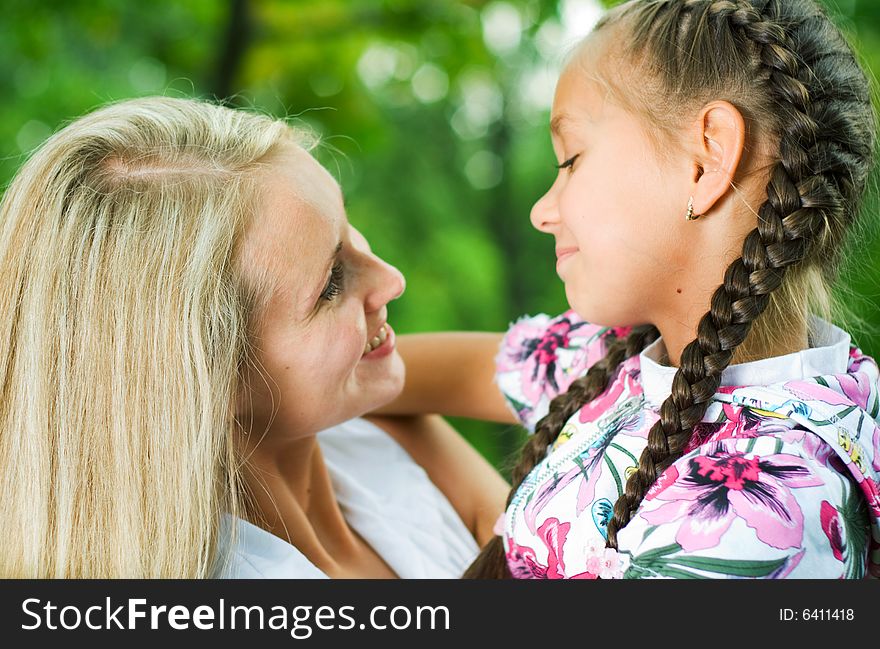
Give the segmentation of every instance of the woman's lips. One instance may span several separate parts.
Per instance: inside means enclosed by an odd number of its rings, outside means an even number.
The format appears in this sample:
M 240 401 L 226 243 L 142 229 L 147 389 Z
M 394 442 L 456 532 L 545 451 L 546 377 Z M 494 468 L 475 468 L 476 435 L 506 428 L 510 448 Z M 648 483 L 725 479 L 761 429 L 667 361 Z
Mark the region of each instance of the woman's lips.
M 379 345 L 367 352 L 367 347 L 372 347 L 369 341 L 361 358 L 363 359 L 375 359 L 382 358 L 389 355 L 394 350 L 395 344 L 395 335 L 393 330 L 387 322 L 380 328 L 379 334 L 372 340 L 380 339 Z M 384 340 L 381 339 L 384 334 Z

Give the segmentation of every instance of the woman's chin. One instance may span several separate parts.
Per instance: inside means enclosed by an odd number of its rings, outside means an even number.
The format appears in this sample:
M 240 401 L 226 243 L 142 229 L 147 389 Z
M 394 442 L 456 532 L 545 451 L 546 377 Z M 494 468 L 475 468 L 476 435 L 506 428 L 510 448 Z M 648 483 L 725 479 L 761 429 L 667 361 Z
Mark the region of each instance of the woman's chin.
M 351 400 L 359 405 L 358 410 L 353 416 L 359 416 L 366 414 L 390 403 L 402 393 L 405 383 L 405 366 L 402 358 L 396 350 L 384 360 L 386 365 L 378 375 L 372 367 L 369 376 L 361 374 L 358 383 L 358 395 Z

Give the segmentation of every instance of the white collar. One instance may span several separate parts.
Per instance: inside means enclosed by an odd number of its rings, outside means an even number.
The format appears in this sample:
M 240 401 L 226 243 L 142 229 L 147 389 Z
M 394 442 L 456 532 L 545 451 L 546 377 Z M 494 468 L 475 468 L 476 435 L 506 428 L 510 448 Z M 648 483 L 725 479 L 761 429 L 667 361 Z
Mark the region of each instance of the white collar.
M 729 366 L 722 372 L 721 385 L 766 385 L 782 381 L 820 375 L 845 373 L 848 367 L 851 338 L 847 332 L 817 316 L 811 314 L 811 330 L 814 347 L 788 354 Z M 678 368 L 660 364 L 659 360 L 666 354 L 665 346 L 661 336 L 640 353 L 641 381 L 647 403 L 656 408 L 670 395 L 673 378 Z

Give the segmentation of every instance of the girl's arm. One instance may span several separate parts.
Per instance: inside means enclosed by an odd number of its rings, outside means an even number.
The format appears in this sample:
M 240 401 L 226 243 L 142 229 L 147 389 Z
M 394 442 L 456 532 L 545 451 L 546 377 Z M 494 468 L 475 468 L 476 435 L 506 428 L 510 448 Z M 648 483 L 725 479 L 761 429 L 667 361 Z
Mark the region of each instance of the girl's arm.
M 378 414 L 407 415 L 433 413 L 507 423 L 517 423 L 515 416 L 508 407 L 494 380 L 496 358 L 503 333 L 448 332 L 438 333 L 400 335 L 397 340 L 398 349 L 406 365 L 406 385 L 400 396 L 389 404 L 377 410 Z
M 424 416 L 388 417 L 372 415 L 366 418 L 385 431 L 398 442 L 427 473 L 430 479 L 446 497 L 481 547 L 494 536 L 493 527 L 498 517 L 504 509 L 510 487 L 492 466 L 441 417 L 436 415 Z

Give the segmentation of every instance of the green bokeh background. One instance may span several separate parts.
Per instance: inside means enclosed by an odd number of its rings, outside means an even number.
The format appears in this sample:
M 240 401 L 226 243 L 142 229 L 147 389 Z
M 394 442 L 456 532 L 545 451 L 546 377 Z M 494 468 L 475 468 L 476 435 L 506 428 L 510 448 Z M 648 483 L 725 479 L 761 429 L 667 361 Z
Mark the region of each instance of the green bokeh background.
M 481 2 L 440 0 L 153 0 L 144 3 L 131 0 L 1 0 L 0 65 L 0 181 L 5 186 L 29 151 L 65 122 L 107 101 L 152 94 L 228 98 L 229 103 L 292 118 L 323 136 L 318 158 L 337 176 L 346 193 L 350 220 L 367 235 L 377 253 L 398 266 L 408 278 L 408 292 L 390 309 L 397 330 L 404 332 L 453 329 L 502 330 L 521 313 L 558 312 L 567 307 L 554 267 L 553 241 L 530 228 L 528 211 L 556 174 L 546 125 L 556 72 L 571 39 L 586 32 L 600 10 L 599 0 Z M 880 350 L 877 303 L 877 190 L 873 188 L 862 219 L 867 226 L 855 243 L 843 284 L 855 295 L 847 300 L 865 322 L 852 333 L 864 351 L 875 356 Z M 867 68 L 880 70 L 880 0 L 839 0 L 825 3 L 844 30 L 854 38 Z M 455 423 L 494 464 L 504 467 L 524 435 L 515 428 L 459 420 Z

